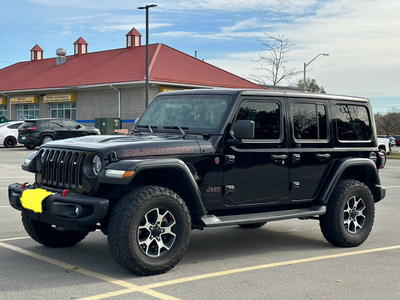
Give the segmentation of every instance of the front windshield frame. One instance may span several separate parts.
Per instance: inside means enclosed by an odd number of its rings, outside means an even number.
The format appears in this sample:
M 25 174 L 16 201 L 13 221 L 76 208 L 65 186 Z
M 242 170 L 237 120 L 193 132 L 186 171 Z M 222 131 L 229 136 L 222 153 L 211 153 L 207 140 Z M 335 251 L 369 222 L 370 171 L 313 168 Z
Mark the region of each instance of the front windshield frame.
M 135 125 L 135 131 L 143 131 L 166 132 L 172 130 L 184 131 L 186 133 L 199 133 L 204 134 L 219 133 L 227 120 L 232 102 L 232 94 L 175 94 L 173 95 L 164 95 L 156 97 L 139 119 Z

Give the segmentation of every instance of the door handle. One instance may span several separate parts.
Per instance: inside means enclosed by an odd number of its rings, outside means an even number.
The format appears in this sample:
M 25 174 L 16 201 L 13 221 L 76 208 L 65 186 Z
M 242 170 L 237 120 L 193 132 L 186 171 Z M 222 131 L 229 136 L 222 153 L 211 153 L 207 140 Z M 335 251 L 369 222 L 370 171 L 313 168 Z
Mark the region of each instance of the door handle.
M 325 160 L 329 159 L 331 156 L 330 154 L 316 154 L 316 157 L 317 159 L 322 161 Z
M 284 154 L 280 155 L 273 155 L 275 154 L 271 155 L 271 159 L 275 162 L 282 162 L 280 163 L 284 164 L 286 159 L 287 159 L 287 155 Z

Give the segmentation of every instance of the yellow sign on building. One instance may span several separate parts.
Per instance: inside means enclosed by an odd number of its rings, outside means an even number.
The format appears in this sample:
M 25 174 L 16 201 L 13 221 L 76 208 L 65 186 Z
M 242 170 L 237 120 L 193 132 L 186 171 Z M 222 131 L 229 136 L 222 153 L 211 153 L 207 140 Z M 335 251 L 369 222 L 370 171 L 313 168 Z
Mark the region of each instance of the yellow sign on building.
M 7 97 L 0 97 L 0 105 L 7 105 Z
M 39 102 L 39 97 L 37 96 L 20 96 L 16 97 L 12 97 L 10 100 L 11 104 L 38 104 Z
M 76 102 L 76 92 L 74 92 L 72 93 L 55 94 L 51 94 L 44 96 L 43 101 L 45 103 L 65 102 Z

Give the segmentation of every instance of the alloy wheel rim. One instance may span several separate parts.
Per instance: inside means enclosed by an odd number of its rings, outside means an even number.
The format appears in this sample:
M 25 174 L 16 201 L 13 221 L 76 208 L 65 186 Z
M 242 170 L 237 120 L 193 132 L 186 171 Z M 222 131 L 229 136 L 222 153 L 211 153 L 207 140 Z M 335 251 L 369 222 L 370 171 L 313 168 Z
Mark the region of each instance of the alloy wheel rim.
M 344 210 L 344 224 L 346 231 L 351 234 L 355 234 L 362 229 L 365 223 L 366 219 L 365 211 L 366 207 L 365 203 L 361 197 L 352 196 L 346 203 Z
M 176 221 L 174 216 L 169 210 L 160 208 L 154 208 L 146 213 L 143 217 L 138 228 L 137 241 L 142 252 L 148 257 L 155 258 L 162 256 L 170 250 L 176 239 L 175 225 Z

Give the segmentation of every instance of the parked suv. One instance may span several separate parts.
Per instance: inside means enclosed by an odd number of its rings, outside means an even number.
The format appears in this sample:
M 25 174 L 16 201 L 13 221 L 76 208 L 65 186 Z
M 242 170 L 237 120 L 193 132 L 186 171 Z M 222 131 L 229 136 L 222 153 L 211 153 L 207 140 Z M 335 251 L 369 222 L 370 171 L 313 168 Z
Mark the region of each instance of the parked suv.
M 9 186 L 9 200 L 12 207 L 22 211 L 22 221 L 28 234 L 39 243 L 51 247 L 71 246 L 81 241 L 89 232 L 99 229 L 108 236 L 109 248 L 116 261 L 124 268 L 136 274 L 149 275 L 167 272 L 179 262 L 189 244 L 191 229 L 235 225 L 245 228 L 259 228 L 268 222 L 296 218 L 318 220 L 322 233 L 328 242 L 341 247 L 353 247 L 362 244 L 370 234 L 374 220 L 375 204 L 385 198 L 385 188 L 381 185 L 378 170 L 384 166 L 384 160 L 378 151 L 374 117 L 368 99 L 320 94 L 251 90 L 214 89 L 183 91 L 158 94 L 136 123 L 130 135 L 117 135 L 84 137 L 73 141 L 65 140 L 45 144 L 36 152 L 31 153 L 22 165 L 22 169 L 36 174 L 34 184 L 13 184 Z
M 84 126 L 71 119 L 49 118 L 43 118 L 41 119 L 33 119 L 25 120 L 23 124 L 19 127 L 18 134 L 18 142 L 24 145 L 26 148 L 31 149 L 51 141 L 88 135 L 96 135 L 100 134 L 100 130 L 96 128 Z

